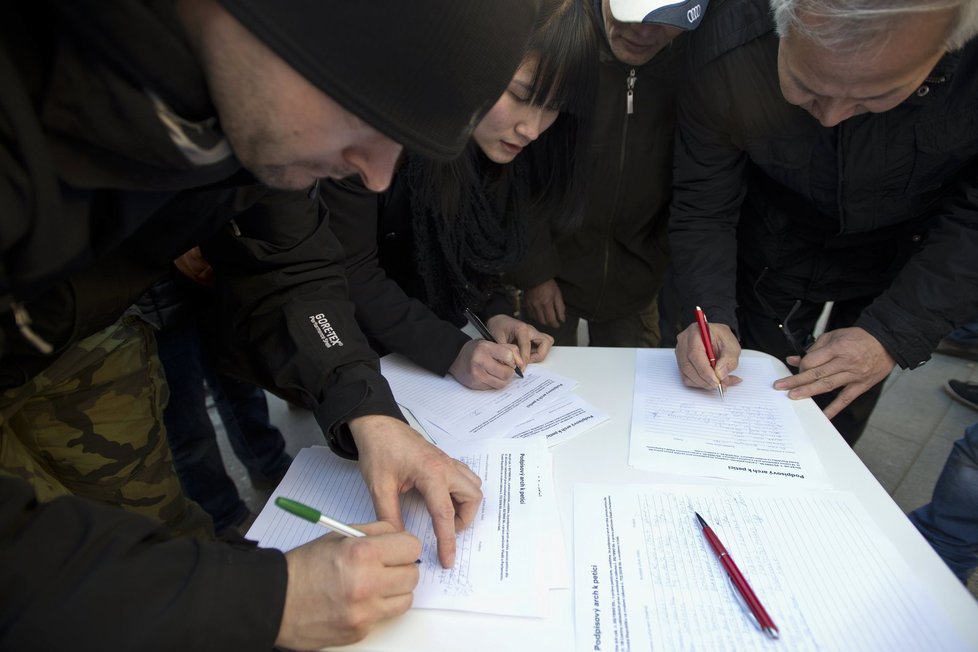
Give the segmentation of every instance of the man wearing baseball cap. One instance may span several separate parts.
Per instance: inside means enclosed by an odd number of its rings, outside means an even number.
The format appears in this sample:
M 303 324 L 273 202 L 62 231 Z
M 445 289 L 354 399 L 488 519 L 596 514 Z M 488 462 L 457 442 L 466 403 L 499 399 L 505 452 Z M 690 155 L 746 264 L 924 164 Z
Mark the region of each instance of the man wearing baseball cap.
M 386 188 L 403 144 L 436 159 L 458 155 L 475 124 L 505 88 L 523 53 L 535 17 L 536 3 L 519 0 L 474 3 L 293 0 L 178 0 L 172 4 L 111 0 L 43 1 L 9 6 L 0 27 L 0 261 L 0 649 L 137 649 L 141 650 L 315 648 L 355 641 L 379 621 L 407 610 L 417 577 L 418 540 L 389 523 L 365 524 L 366 538 L 322 538 L 289 553 L 232 546 L 170 535 L 207 530 L 199 509 L 181 496 L 159 417 L 167 396 L 148 326 L 125 310 L 180 254 L 199 244 L 215 242 L 215 277 L 230 291 L 252 297 L 250 308 L 235 316 L 251 347 L 259 380 L 314 407 L 330 444 L 344 455 L 358 454 L 376 502 L 389 514 L 400 492 L 416 486 L 434 513 L 442 563 L 452 563 L 455 527 L 468 525 L 481 497 L 476 476 L 425 442 L 396 417 L 370 414 L 371 392 L 356 379 L 317 364 L 316 346 L 336 345 L 343 319 L 326 328 L 314 318 L 299 326 L 275 319 L 266 295 L 251 294 L 256 277 L 280 278 L 280 301 L 316 313 L 315 284 L 342 283 L 342 272 L 328 265 L 326 216 L 312 191 L 319 177 L 358 174 L 372 189 Z
M 571 232 L 557 233 L 543 227 L 534 235 L 530 252 L 514 280 L 524 291 L 526 315 L 534 325 L 554 336 L 557 345 L 576 345 L 579 319 L 587 319 L 591 346 L 647 347 L 660 345 L 657 297 L 669 261 L 665 232 L 670 199 L 675 103 L 686 53 L 686 32 L 697 27 L 707 8 L 708 0 L 669 2 L 662 0 L 595 0 L 595 27 L 602 35 L 599 88 L 594 109 L 590 188 L 583 224 Z

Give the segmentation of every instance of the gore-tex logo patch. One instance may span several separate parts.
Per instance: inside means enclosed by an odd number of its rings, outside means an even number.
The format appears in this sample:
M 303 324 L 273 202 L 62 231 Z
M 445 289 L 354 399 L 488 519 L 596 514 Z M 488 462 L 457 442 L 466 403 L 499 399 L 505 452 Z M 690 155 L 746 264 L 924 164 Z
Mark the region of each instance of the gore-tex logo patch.
M 327 348 L 334 346 L 343 346 L 343 343 L 327 319 L 324 314 L 320 313 L 309 317 L 311 324 L 313 325 L 324 344 Z

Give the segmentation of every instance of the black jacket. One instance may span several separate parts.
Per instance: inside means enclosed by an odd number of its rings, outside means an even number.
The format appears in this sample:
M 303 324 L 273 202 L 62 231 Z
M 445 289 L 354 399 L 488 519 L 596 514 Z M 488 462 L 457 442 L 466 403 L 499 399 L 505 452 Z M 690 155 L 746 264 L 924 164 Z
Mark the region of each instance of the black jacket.
M 326 227 L 326 217 L 314 193 L 268 191 L 238 165 L 217 127 L 201 73 L 167 7 L 116 0 L 111 8 L 72 3 L 45 8 L 44 2 L 11 17 L 1 65 L 5 122 L 0 122 L 8 146 L 0 150 L 0 197 L 5 213 L 0 229 L 3 263 L 0 280 L 0 386 L 18 386 L 50 362 L 15 327 L 11 306 L 23 306 L 32 321 L 31 328 L 58 351 L 115 320 L 183 251 L 200 244 L 214 267 L 223 302 L 214 326 L 225 325 L 228 343 L 244 353 L 236 371 L 272 390 L 314 409 L 332 447 L 349 457 L 357 454 L 344 422 L 362 414 L 402 415 L 389 407 L 387 384 L 369 381 L 379 364 L 367 347 L 350 346 L 360 337 L 350 304 L 334 304 L 335 287 L 346 287 L 341 265 L 328 263 L 341 257 L 339 246 Z M 177 145 L 177 135 L 193 143 L 192 151 Z M 56 39 L 46 31 L 51 21 L 59 28 Z M 328 347 L 334 334 L 342 344 Z
M 598 2 L 596 30 L 600 31 L 601 50 L 597 92 L 591 123 L 591 151 L 586 204 L 582 225 L 563 235 L 547 228 L 537 228 L 524 264 L 512 275 L 517 286 L 526 289 L 556 277 L 565 303 L 589 319 L 613 319 L 636 313 L 656 298 L 669 260 L 666 231 L 671 190 L 671 177 L 677 92 L 681 82 L 688 35 L 682 34 L 644 66 L 632 67 L 616 60 L 608 47 Z M 628 89 L 632 89 L 632 113 L 628 113 Z
M 736 283 L 763 275 L 764 292 L 788 298 L 821 301 L 876 297 L 855 323 L 877 338 L 903 368 L 922 365 L 945 332 L 978 314 L 978 186 L 978 41 L 944 57 L 918 91 L 888 113 L 857 115 L 832 128 L 824 128 L 808 112 L 783 100 L 777 74 L 777 40 L 765 0 L 735 0 L 711 9 L 694 36 L 692 47 L 698 65 L 680 100 L 670 237 L 685 314 L 691 322 L 693 305 L 701 305 L 713 321 L 736 327 Z
M 7 7 L 0 28 L 0 380 L 0 387 L 18 386 L 43 369 L 65 346 L 113 322 L 181 253 L 200 243 L 214 265 L 221 298 L 213 324 L 245 355 L 237 358 L 240 373 L 313 408 L 333 448 L 350 457 L 356 452 L 344 422 L 354 415 L 395 413 L 386 384 L 378 381 L 376 356 L 359 343 L 351 304 L 335 302 L 337 288 L 346 288 L 341 266 L 323 262 L 340 254 L 315 194 L 270 192 L 240 168 L 216 124 L 203 76 L 177 25 L 171 3 L 81 1 L 20 3 Z M 4 615 L 22 619 L 26 626 L 44 618 L 69 619 L 73 606 L 43 601 L 73 595 L 73 582 L 86 581 L 84 597 L 105 598 L 88 608 L 125 608 L 126 627 L 84 617 L 71 620 L 72 647 L 93 647 L 104 637 L 142 629 L 155 635 L 151 644 L 168 650 L 226 635 L 217 648 L 233 647 L 267 649 L 275 634 L 285 598 L 286 571 L 282 553 L 195 552 L 184 543 L 146 550 L 130 560 L 159 566 L 138 572 L 113 571 L 129 553 L 127 517 L 77 500 L 55 501 L 61 508 L 36 506 L 22 487 L 4 484 L 0 502 Z M 58 522 L 44 516 L 60 509 L 70 512 Z M 50 356 L 39 351 L 38 340 L 54 347 Z M 50 569 L 71 571 L 60 578 L 47 578 Z M 132 545 L 143 545 L 144 533 L 135 532 Z M 14 312 L 33 323 L 15 325 Z
M 170 539 L 163 527 L 147 518 L 73 497 L 61 497 L 47 503 L 38 503 L 26 482 L 0 474 L 0 650 L 72 649 L 81 651 L 122 650 L 271 650 L 280 626 L 287 579 L 285 559 L 279 551 L 196 541 L 188 538 Z
M 321 186 L 322 197 L 330 212 L 330 227 L 342 243 L 345 254 L 343 261 L 349 284 L 350 297 L 355 305 L 357 321 L 378 353 L 396 352 L 407 357 L 420 366 L 439 375 L 445 375 L 463 346 L 470 338 L 458 328 L 466 323 L 456 315 L 438 315 L 424 303 L 424 285 L 421 281 L 417 258 L 418 246 L 413 231 L 410 187 L 403 171 L 396 175 L 390 189 L 380 194 L 370 193 L 361 184 L 351 181 L 326 181 Z M 504 293 L 489 289 L 484 294 L 484 305 L 472 307 L 484 317 L 514 313 L 512 303 Z

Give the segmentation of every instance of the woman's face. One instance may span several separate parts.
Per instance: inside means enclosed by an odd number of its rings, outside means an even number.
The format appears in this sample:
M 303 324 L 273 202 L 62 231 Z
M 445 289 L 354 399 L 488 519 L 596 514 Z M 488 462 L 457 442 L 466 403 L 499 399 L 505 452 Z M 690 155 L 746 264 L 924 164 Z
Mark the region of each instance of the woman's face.
M 559 112 L 548 107 L 531 104 L 528 102 L 536 68 L 536 57 L 527 57 L 518 68 L 507 89 L 477 126 L 472 137 L 487 157 L 495 163 L 504 164 L 511 162 L 524 148 L 535 140 L 555 122 Z

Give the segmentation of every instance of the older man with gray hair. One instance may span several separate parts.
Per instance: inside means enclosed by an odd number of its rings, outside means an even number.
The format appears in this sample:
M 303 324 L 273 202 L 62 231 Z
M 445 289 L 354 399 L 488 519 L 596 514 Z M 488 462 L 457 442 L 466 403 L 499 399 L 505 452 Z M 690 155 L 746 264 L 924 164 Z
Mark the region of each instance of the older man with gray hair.
M 734 373 L 742 346 L 774 354 L 799 371 L 774 383 L 794 399 L 814 397 L 851 445 L 859 437 L 880 394 L 882 382 L 896 365 L 912 369 L 926 362 L 943 335 L 978 312 L 978 175 L 978 44 L 970 38 L 978 31 L 978 2 L 971 0 L 769 0 L 732 0 L 709 14 L 695 36 L 696 72 L 680 102 L 670 237 L 688 327 L 678 338 L 677 359 L 687 385 L 708 388 L 739 383 Z M 708 314 L 717 361 L 712 369 L 692 319 L 695 304 Z M 825 333 L 813 341 L 812 331 L 826 303 L 834 302 Z

